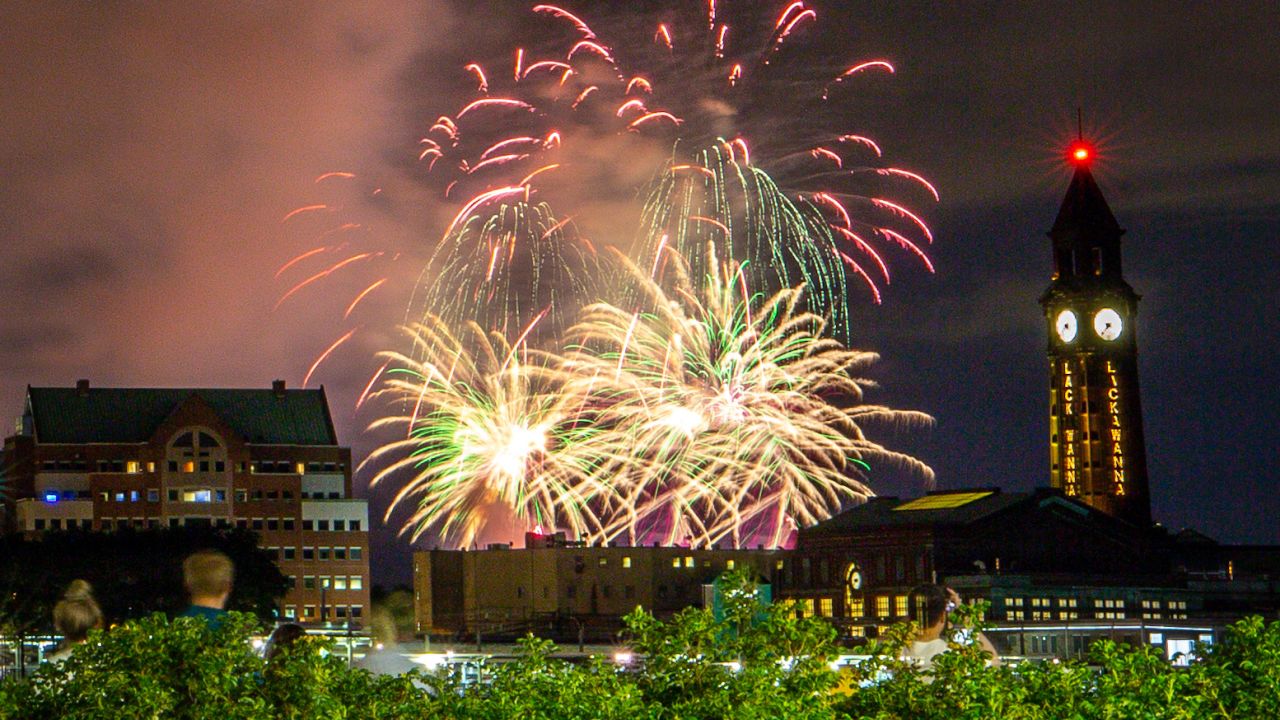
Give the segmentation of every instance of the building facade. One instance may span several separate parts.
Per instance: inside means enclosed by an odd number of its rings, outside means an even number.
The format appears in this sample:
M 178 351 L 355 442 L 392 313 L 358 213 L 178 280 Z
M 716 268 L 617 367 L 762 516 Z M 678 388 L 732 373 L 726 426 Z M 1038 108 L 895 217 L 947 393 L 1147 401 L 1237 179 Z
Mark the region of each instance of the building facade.
M 93 388 L 83 379 L 73 388 L 28 388 L 25 407 L 14 434 L 5 440 L 6 481 L 5 520 L 8 529 L 32 534 L 67 529 L 110 531 L 128 528 L 198 526 L 235 527 L 254 531 L 291 582 L 280 608 L 281 616 L 307 622 L 361 623 L 369 607 L 368 514 L 366 500 L 352 498 L 351 450 L 339 445 L 323 390 L 290 390 L 279 380 L 269 389 L 177 389 Z
M 648 546 L 591 546 L 564 540 L 562 535 L 548 536 L 530 535 L 523 550 L 497 545 L 478 551 L 433 550 L 414 553 L 415 615 L 418 633 L 439 637 L 517 637 L 531 631 L 543 636 L 610 642 L 622 627 L 622 618 L 638 607 L 664 618 L 686 607 L 711 606 L 706 593 L 720 574 L 732 570 L 746 571 L 768 584 L 784 551 L 770 550 L 727 550 Z
M 1050 452 L 1050 485 L 1089 505 L 1143 527 L 1152 523 L 1137 364 L 1136 318 L 1139 296 L 1124 279 L 1121 262 L 1121 229 L 1090 172 L 1091 150 L 1082 144 L 1073 149 L 1074 174 L 1052 230 L 1053 273 L 1051 283 L 1041 299 L 1048 329 L 1048 350 L 1051 372 L 1049 418 Z

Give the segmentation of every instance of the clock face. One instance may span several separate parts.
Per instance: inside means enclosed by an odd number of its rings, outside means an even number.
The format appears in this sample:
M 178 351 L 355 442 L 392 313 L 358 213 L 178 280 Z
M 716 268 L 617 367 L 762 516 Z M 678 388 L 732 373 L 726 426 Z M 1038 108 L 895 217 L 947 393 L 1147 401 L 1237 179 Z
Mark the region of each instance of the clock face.
M 863 577 L 857 563 L 850 563 L 845 574 L 847 585 L 852 590 L 860 590 L 863 584 Z
M 1110 308 L 1103 308 L 1097 312 L 1094 318 L 1094 328 L 1099 337 L 1105 340 L 1111 341 L 1119 337 L 1122 331 L 1123 324 L 1120 316 L 1116 311 Z
M 1063 310 L 1058 315 L 1055 321 L 1055 328 L 1058 335 L 1063 342 L 1071 342 L 1076 338 L 1078 331 L 1078 323 L 1076 314 L 1071 310 Z

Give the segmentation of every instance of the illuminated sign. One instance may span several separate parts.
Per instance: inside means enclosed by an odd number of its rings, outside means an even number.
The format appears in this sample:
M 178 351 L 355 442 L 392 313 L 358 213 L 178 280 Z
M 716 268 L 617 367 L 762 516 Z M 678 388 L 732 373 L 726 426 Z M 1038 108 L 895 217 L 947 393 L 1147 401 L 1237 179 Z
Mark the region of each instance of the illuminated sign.
M 1119 382 L 1116 368 L 1112 360 L 1107 360 L 1104 367 L 1107 381 L 1106 400 L 1108 424 L 1107 431 L 1110 448 L 1110 456 L 1112 487 L 1112 493 L 1118 497 L 1126 494 L 1124 439 L 1125 428 L 1122 419 Z
M 1078 457 L 1076 449 L 1076 429 L 1061 428 L 1060 463 L 1063 490 L 1067 496 L 1079 496 L 1079 482 Z M 1076 387 L 1070 360 L 1064 360 L 1062 364 L 1062 396 L 1061 413 L 1062 417 L 1074 415 L 1074 406 Z

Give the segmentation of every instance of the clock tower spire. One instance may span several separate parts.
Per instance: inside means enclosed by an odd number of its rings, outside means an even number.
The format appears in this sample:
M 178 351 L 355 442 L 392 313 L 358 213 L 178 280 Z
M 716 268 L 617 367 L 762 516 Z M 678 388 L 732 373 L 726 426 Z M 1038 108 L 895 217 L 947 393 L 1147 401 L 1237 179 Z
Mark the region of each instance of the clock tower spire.
M 1123 278 L 1120 247 L 1121 229 L 1090 171 L 1094 150 L 1081 138 L 1069 148 L 1068 159 L 1074 166 L 1074 175 L 1050 233 L 1054 268 L 1051 282 L 1040 301 L 1046 315 L 1050 366 L 1050 485 L 1089 505 L 1143 527 L 1151 523 L 1150 503 L 1136 357 L 1137 351 L 1135 320 L 1139 296 Z

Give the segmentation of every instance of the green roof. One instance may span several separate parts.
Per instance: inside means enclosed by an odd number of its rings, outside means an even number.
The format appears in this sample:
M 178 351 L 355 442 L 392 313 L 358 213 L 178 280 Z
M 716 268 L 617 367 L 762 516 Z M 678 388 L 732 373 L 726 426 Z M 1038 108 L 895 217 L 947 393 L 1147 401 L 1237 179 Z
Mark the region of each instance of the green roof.
M 37 442 L 44 444 L 127 443 L 145 443 L 179 405 L 193 395 L 198 395 L 230 427 L 251 444 L 302 445 L 338 445 L 324 390 L 222 389 L 92 388 L 82 391 L 75 388 L 29 388 L 28 394 Z

